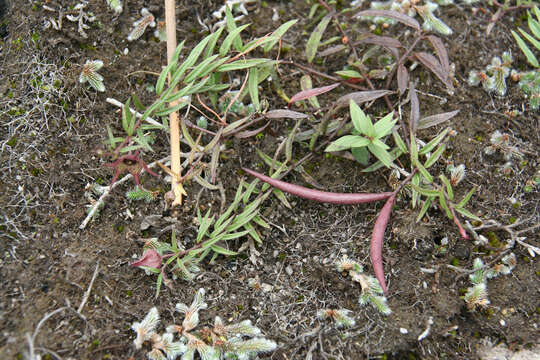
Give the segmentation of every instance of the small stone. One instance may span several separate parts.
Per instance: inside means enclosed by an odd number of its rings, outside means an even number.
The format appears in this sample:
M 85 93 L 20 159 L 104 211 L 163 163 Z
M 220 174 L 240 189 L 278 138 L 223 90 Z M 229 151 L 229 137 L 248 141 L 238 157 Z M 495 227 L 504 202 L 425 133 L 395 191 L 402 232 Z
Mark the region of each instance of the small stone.
M 286 272 L 289 276 L 293 274 L 293 270 L 291 266 L 287 266 L 285 269 Z
M 407 334 L 408 332 L 409 331 L 405 328 L 400 328 L 399 330 L 401 334 Z
M 261 286 L 262 290 L 265 292 L 271 292 L 273 290 L 273 286 L 271 285 L 266 283 L 262 283 Z

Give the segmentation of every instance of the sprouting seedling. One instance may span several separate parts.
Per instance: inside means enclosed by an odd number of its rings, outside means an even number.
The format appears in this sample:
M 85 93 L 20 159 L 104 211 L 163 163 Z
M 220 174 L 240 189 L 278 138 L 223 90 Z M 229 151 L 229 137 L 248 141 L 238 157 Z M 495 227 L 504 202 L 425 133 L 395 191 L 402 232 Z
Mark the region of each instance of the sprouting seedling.
M 322 320 L 328 319 L 332 319 L 336 323 L 336 327 L 340 328 L 343 327 L 353 327 L 356 323 L 354 319 L 351 314 L 352 314 L 352 310 L 342 309 L 322 309 L 317 311 L 317 317 Z
M 510 75 L 511 65 L 513 60 L 511 54 L 508 52 L 504 52 L 501 58 L 497 56 L 493 57 L 491 63 L 486 66 L 485 70 L 472 70 L 469 74 L 468 83 L 472 86 L 477 86 L 480 82 L 484 89 L 489 92 L 495 92 L 498 96 L 503 96 L 506 94 L 507 88 L 505 79 Z
M 143 189 L 136 187 L 136 188 L 126 192 L 126 196 L 129 200 L 134 201 L 143 200 L 148 203 L 149 203 L 155 199 L 157 195 L 157 192 L 153 192 Z
M 123 155 L 117 158 L 114 162 L 106 164 L 103 166 L 114 168 L 114 174 L 111 183 L 110 188 L 115 183 L 120 175 L 124 173 L 128 172 L 132 175 L 136 185 L 140 188 L 142 187 L 140 180 L 140 175 L 143 170 L 153 176 L 159 177 L 159 175 L 150 170 L 147 165 L 141 157 L 139 149 L 133 154 L 129 154 Z
M 141 18 L 133 23 L 133 29 L 126 40 L 131 41 L 136 40 L 142 36 L 148 26 L 155 27 L 156 25 L 154 16 L 146 8 L 142 8 L 141 11 L 142 18 Z
M 438 4 L 428 1 L 424 6 L 416 6 L 415 8 L 424 21 L 422 26 L 424 30 L 429 31 L 435 31 L 443 35 L 450 35 L 453 33 L 452 29 L 441 20 L 434 15 L 434 11 L 438 8 Z
M 498 129 L 491 134 L 490 141 L 491 145 L 485 148 L 484 152 L 489 155 L 499 152 L 503 154 L 505 160 L 508 161 L 512 160 L 512 158 L 521 159 L 523 156 L 523 154 L 516 145 L 511 145 L 510 140 L 510 136 L 505 133 L 501 133 Z
M 351 118 L 354 128 L 353 134 L 344 136 L 332 142 L 324 151 L 329 152 L 351 149 L 353 156 L 362 163 L 367 163 L 368 150 L 387 167 L 392 167 L 392 156 L 386 151 L 390 148 L 381 139 L 391 134 L 393 126 L 397 123 L 397 119 L 393 120 L 393 112 L 388 114 L 374 124 L 372 122 L 369 116 L 368 117 L 352 99 L 349 104 Z
M 344 256 L 342 259 L 336 262 L 336 267 L 339 272 L 348 272 L 349 276 L 351 276 L 352 280 L 359 283 L 362 289 L 362 293 L 358 302 L 362 305 L 370 304 L 383 314 L 388 316 L 392 310 L 388 307 L 386 297 L 384 296 L 383 289 L 377 279 L 363 273 L 363 267 L 356 261 L 348 258 Z
M 176 305 L 176 310 L 185 315 L 181 326 L 174 324 L 166 327 L 166 331 L 162 336 L 155 331 L 159 322 L 159 314 L 156 307 L 151 308 L 148 314 L 142 322 L 135 322 L 131 328 L 138 334 L 134 342 L 137 349 L 140 349 L 145 342 L 151 342 L 152 349 L 147 353 L 148 359 L 166 359 L 173 360 L 182 354 L 182 359 L 193 359 L 197 352 L 201 359 L 211 360 L 228 359 L 250 359 L 261 353 L 273 351 L 277 346 L 275 342 L 261 337 L 261 330 L 253 325 L 249 319 L 235 324 L 226 325 L 220 317 L 216 316 L 213 326 L 199 328 L 199 311 L 207 308 L 204 298 L 205 292 L 201 287 L 197 293 L 191 305 L 180 303 Z M 178 340 L 174 341 L 177 335 Z
M 87 60 L 85 64 L 82 69 L 81 73 L 79 77 L 79 82 L 84 83 L 88 82 L 96 91 L 103 92 L 105 91 L 105 87 L 103 83 L 103 78 L 97 71 L 103 67 L 103 62 L 100 60 L 92 60 L 94 61 Z
M 473 286 L 469 287 L 463 298 L 470 310 L 474 310 L 479 307 L 484 307 L 490 304 L 490 300 L 488 299 L 487 284 L 488 279 L 496 277 L 501 274 L 506 275 L 510 274 L 516 264 L 516 257 L 514 253 L 510 253 L 501 259 L 502 263 L 497 264 L 490 268 L 486 268 L 483 262 L 480 258 L 476 258 L 473 263 L 473 273 L 468 276 Z
M 121 13 L 122 13 L 123 9 L 121 0 L 107 0 L 107 2 L 110 8 L 118 15 Z
M 448 173 L 449 171 L 450 177 L 449 179 L 451 186 L 455 186 L 461 182 L 465 177 L 466 172 L 464 163 L 457 166 L 451 165 L 450 164 L 447 168 Z

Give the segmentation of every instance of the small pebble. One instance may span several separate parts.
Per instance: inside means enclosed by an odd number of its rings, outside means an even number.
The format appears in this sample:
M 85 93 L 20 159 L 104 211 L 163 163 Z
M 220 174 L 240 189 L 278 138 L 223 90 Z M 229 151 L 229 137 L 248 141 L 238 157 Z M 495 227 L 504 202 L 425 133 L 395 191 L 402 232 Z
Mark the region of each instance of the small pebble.
M 405 328 L 401 328 L 399 329 L 401 334 L 407 334 L 408 332 L 409 331 Z
M 289 276 L 293 274 L 293 268 L 292 270 L 291 266 L 287 266 L 285 269 L 286 272 Z

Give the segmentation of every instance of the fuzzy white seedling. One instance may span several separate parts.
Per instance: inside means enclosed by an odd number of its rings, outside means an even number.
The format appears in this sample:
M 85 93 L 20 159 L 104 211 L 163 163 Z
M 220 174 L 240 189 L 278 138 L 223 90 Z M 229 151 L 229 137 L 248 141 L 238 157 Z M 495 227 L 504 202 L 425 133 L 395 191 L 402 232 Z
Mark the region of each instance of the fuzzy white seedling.
M 133 23 L 133 29 L 128 36 L 127 41 L 132 41 L 137 39 L 141 37 L 144 33 L 148 26 L 152 27 L 156 27 L 155 17 L 150 13 L 148 9 L 142 7 L 141 12 L 142 18 L 141 18 Z
M 79 77 L 79 82 L 84 83 L 88 82 L 96 91 L 103 92 L 105 91 L 105 87 L 103 83 L 103 77 L 96 72 L 103 67 L 103 62 L 100 60 L 92 60 L 94 61 L 87 60 L 85 64 L 82 69 L 81 73 Z

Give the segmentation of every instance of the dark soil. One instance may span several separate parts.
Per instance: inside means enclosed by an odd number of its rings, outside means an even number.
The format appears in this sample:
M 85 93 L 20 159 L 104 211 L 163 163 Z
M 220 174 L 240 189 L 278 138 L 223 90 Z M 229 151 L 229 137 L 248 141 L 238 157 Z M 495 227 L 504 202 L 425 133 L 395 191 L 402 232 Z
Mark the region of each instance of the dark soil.
M 201 313 L 203 323 L 210 323 L 217 314 L 229 322 L 250 319 L 279 347 L 268 359 L 335 359 L 388 358 L 405 359 L 476 359 L 479 345 L 505 343 L 513 351 L 539 343 L 539 265 L 523 245 L 515 244 L 517 266 L 511 274 L 488 281 L 490 305 L 471 312 L 460 297 L 471 283 L 448 265 L 471 270 L 474 258 L 480 257 L 487 263 L 495 259 L 511 236 L 506 231 L 480 232 L 492 241 L 482 248 L 460 237 L 455 225 L 434 208 L 421 223 L 414 222 L 419 209 L 411 209 L 409 197 L 400 198 L 386 234 L 383 255 L 390 293 L 388 301 L 393 313 L 382 317 L 372 307 L 359 305 L 360 287 L 336 271 L 333 263 L 345 254 L 362 262 L 367 272 L 372 273 L 368 255 L 371 230 L 382 204 L 349 206 L 320 204 L 288 196 L 292 210 L 270 196 L 260 211 L 273 226 L 263 233 L 263 244 L 254 264 L 246 255 L 218 257 L 214 263 L 202 263 L 202 272 L 191 282 L 177 280 L 155 300 L 156 278 L 128 265 L 142 253 L 143 238 L 158 236 L 166 240 L 171 233 L 159 230 L 173 223 L 181 237 L 193 237 L 197 207 L 219 209 L 221 198 L 218 192 L 203 191 L 196 182 L 185 184 L 188 195 L 180 212 L 165 212 L 163 195 L 169 185 L 163 180 L 143 175 L 144 186 L 161 193 L 150 203 L 128 201 L 123 193 L 132 188 L 131 182 L 116 188 L 97 217 L 83 230 L 78 230 L 90 200 L 84 195 L 86 186 L 96 182 L 109 185 L 113 172 L 102 166 L 111 159 L 100 154 L 107 136 L 106 125 L 121 135 L 120 111 L 104 101 L 108 96 L 123 102 L 134 92 L 147 104 L 153 100 L 153 93 L 146 90 L 166 62 L 166 45 L 156 41 L 149 30 L 138 40 L 128 44 L 126 38 L 142 7 L 146 7 L 159 19 L 164 19 L 163 1 L 124 0 L 124 12 L 117 18 L 102 0 L 89 0 L 88 7 L 98 19 L 86 31 L 88 38 L 81 36 L 75 24 L 64 19 L 62 30 L 43 27 L 47 19 L 59 16 L 43 7 L 66 11 L 77 2 L 33 1 L 11 1 L 9 8 L 0 0 L 0 18 L 7 9 L 0 31 L 0 89 L 0 217 L 0 359 L 18 359 L 29 349 L 25 334 L 32 334 L 43 316 L 59 308 L 70 307 L 43 322 L 34 344 L 43 359 L 144 359 L 146 352 L 134 350 L 131 323 L 141 320 L 153 305 L 159 308 L 164 326 L 173 322 L 176 302 L 190 303 L 198 288 L 206 289 L 209 309 Z M 522 221 L 517 231 L 539 223 L 539 187 L 527 188 L 539 169 L 540 127 L 538 112 L 531 111 L 516 84 L 508 80 L 508 94 L 502 98 L 489 95 L 481 88 L 467 85 L 468 71 L 485 67 L 493 57 L 511 49 L 517 69 L 528 66 L 509 32 L 521 21 L 524 11 L 509 11 L 486 37 L 485 30 L 494 8 L 473 13 L 469 5 L 442 7 L 441 17 L 455 32 L 443 39 L 455 68 L 456 92 L 448 96 L 442 83 L 421 65 L 413 71 L 423 116 L 460 109 L 449 125 L 456 131 L 439 166 L 442 171 L 446 163 L 465 164 L 468 176 L 456 189 L 458 199 L 472 187 L 478 188 L 467 208 L 479 216 L 505 224 Z M 308 16 L 310 5 L 304 2 L 268 1 L 253 4 L 245 21 L 253 24 L 247 34 L 252 37 L 265 35 L 292 18 L 300 21 L 285 35 L 282 57 L 306 65 L 303 50 L 315 23 Z M 304 167 L 324 190 L 338 192 L 389 192 L 387 169 L 365 175 L 354 161 L 326 157 L 321 151 Z M 218 178 L 224 185 L 229 202 L 234 194 L 244 166 L 266 171 L 255 152 L 256 147 L 270 155 L 295 123 L 278 119 L 262 137 L 233 140 L 218 168 Z M 222 3 L 177 1 L 177 39 L 185 39 L 188 50 L 206 34 L 196 17 L 209 24 L 215 22 L 211 15 Z M 106 93 L 99 93 L 78 83 L 80 68 L 87 59 L 103 59 Z M 511 143 L 523 150 L 524 158 L 506 166 L 502 154 L 485 155 L 493 131 L 509 134 Z M 315 317 L 318 308 L 345 308 L 355 311 L 356 327 L 341 331 Z M 295 67 L 281 65 L 282 85 L 289 97 L 299 90 L 300 74 Z M 318 71 L 331 74 L 346 65 L 346 55 L 326 58 L 315 66 Z M 169 149 L 165 134 L 152 145 L 156 153 L 144 154 L 149 162 L 167 156 Z M 263 90 L 272 110 L 286 105 L 269 84 Z M 385 34 L 406 42 L 410 36 L 400 24 L 385 30 Z M 173 216 L 142 232 L 141 223 L 151 215 Z M 528 245 L 540 246 L 538 229 L 520 235 Z M 74 313 L 81 303 L 97 266 L 99 270 L 81 314 Z M 319 97 L 324 104 L 352 90 L 341 86 L 339 90 Z M 250 277 L 270 286 L 268 291 L 252 289 L 247 284 Z M 305 179 L 294 172 L 285 179 L 289 182 L 306 185 Z M 352 20 L 352 30 L 366 30 L 369 24 Z M 294 146 L 296 160 L 309 153 L 306 148 Z M 428 336 L 418 342 L 430 319 L 434 320 Z M 330 81 L 314 77 L 314 86 L 328 85 Z M 424 140 L 430 140 L 436 130 L 421 131 Z M 272 22 L 273 8 L 277 9 L 281 19 Z M 372 109 L 384 112 L 380 99 Z M 338 34 L 331 26 L 325 39 Z M 408 116 L 409 104 L 402 111 Z

